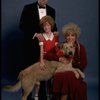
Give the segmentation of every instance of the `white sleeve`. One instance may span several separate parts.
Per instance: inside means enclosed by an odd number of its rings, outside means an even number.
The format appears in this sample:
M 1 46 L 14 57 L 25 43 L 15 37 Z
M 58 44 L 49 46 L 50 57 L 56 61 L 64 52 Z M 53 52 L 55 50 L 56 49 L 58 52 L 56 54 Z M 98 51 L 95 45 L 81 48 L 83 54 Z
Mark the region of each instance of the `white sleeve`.
M 40 47 L 42 44 L 43 46 L 43 42 L 39 42 Z

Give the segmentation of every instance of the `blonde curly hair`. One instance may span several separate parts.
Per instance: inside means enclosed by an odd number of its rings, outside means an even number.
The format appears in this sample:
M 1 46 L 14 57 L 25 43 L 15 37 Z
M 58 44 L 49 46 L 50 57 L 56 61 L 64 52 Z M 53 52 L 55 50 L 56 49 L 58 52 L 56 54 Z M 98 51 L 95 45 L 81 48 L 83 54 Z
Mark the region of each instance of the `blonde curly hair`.
M 51 16 L 47 15 L 47 16 L 42 17 L 40 21 L 40 25 L 43 29 L 43 27 L 47 22 L 51 25 L 51 29 L 53 29 L 54 25 L 54 20 Z
M 73 34 L 77 37 L 75 38 L 78 38 L 80 34 L 81 33 L 80 28 L 77 24 L 70 22 L 72 23 L 69 23 L 62 28 L 62 32 L 65 37 L 69 34 Z

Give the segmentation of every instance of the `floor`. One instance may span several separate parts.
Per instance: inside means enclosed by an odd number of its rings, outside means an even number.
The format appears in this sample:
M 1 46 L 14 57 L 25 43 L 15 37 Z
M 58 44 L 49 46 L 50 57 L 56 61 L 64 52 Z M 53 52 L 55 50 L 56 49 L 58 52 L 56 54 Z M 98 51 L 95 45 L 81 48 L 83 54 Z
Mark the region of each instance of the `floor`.
M 87 83 L 88 87 L 88 100 L 99 100 L 99 95 L 98 94 L 99 92 L 98 89 L 99 91 L 98 86 L 99 88 L 98 83 L 98 78 L 96 77 L 92 78 L 94 77 L 90 78 L 92 77 L 86 77 L 85 79 Z M 20 100 L 21 94 L 21 90 L 20 90 L 17 92 L 12 92 L 14 93 L 10 92 L 6 92 L 1 90 L 1 100 Z M 14 82 L 13 80 L 13 82 L 9 80 L 5 79 L 2 78 L 1 84 L 2 86 L 6 84 L 10 84 L 8 83 L 13 84 Z

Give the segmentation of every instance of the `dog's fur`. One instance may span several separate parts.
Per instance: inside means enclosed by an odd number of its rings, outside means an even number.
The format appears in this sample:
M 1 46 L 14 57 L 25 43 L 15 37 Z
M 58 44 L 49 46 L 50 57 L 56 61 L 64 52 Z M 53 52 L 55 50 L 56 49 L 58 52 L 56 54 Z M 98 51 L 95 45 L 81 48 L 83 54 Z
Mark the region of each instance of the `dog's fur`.
M 41 70 L 40 67 L 40 62 L 38 62 L 28 67 L 24 70 L 19 73 L 18 79 L 19 81 L 14 85 L 13 86 L 11 85 L 4 86 L 4 88 L 3 89 L 7 91 L 11 91 L 13 92 L 19 90 L 21 87 L 23 90 L 22 99 L 20 100 L 27 100 L 27 97 L 34 87 L 39 82 L 43 80 L 46 81 L 52 78 L 52 77 L 56 72 L 67 71 L 72 71 L 74 72 L 76 77 L 78 78 L 80 74 L 84 79 L 84 73 L 82 72 L 78 69 L 76 69 L 72 67 L 72 63 L 71 62 L 68 64 L 67 65 L 61 62 L 54 61 L 50 61 L 44 60 L 44 61 L 46 68 L 45 70 Z M 67 55 L 69 54 L 73 55 L 74 51 L 74 49 L 71 49 L 74 47 L 67 45 L 65 42 L 62 46 L 63 50 Z M 70 50 L 68 49 L 69 47 L 70 49 Z

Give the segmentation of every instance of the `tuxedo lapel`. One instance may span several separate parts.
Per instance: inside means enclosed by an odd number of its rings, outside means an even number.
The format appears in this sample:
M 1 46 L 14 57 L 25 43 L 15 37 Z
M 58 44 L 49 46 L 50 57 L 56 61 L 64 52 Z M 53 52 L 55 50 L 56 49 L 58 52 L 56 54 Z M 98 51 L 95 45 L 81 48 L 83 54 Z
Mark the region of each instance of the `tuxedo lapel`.
M 46 7 L 46 11 L 47 15 L 48 15 L 52 16 L 52 12 L 53 13 L 51 9 L 47 4 Z
M 49 14 L 49 8 L 46 4 L 46 12 L 48 16 Z
M 39 13 L 37 5 L 38 3 L 37 1 L 34 5 L 36 6 L 33 6 L 33 15 L 36 15 L 34 16 L 37 21 L 39 22 Z

